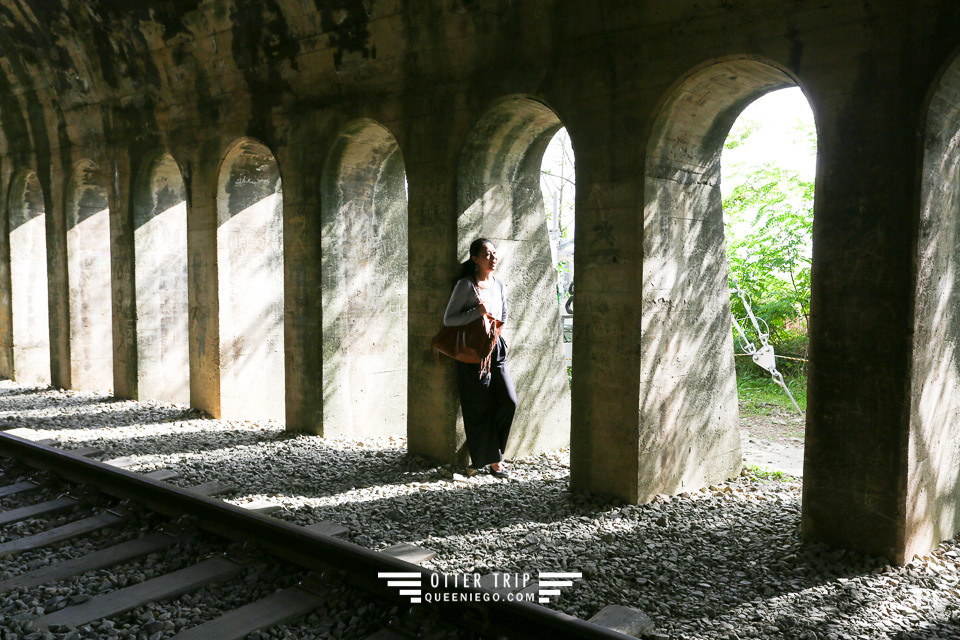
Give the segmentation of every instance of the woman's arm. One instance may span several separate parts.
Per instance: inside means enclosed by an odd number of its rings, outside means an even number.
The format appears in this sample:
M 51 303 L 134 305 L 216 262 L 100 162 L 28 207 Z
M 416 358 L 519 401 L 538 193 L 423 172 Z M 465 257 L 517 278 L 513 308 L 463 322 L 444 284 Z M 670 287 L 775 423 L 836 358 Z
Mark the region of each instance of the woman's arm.
M 469 279 L 465 278 L 458 281 L 452 293 L 445 312 L 443 321 L 445 326 L 463 326 L 481 316 L 477 302 L 477 296 Z
M 500 285 L 500 289 L 502 302 L 502 314 L 501 321 L 506 323 L 507 319 L 507 306 L 505 285 L 502 280 L 498 280 Z

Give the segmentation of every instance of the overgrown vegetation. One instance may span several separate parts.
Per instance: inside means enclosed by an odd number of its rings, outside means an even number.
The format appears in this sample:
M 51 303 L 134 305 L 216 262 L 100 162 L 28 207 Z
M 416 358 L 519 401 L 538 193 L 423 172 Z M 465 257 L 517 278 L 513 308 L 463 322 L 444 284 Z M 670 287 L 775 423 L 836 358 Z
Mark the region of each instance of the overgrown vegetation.
M 806 406 L 806 364 L 810 307 L 810 278 L 814 187 L 813 176 L 783 165 L 780 154 L 791 153 L 815 157 L 816 143 L 812 117 L 798 120 L 793 124 L 792 139 L 776 147 L 771 157 L 755 151 L 757 140 L 762 137 L 763 123 L 744 114 L 734 125 L 725 145 L 723 180 L 733 187 L 726 191 L 723 203 L 731 281 L 735 280 L 747 295 L 753 312 L 777 355 L 777 366 L 801 408 Z M 740 400 L 747 410 L 767 404 L 793 407 L 780 387 L 748 357 L 737 356 L 736 363 Z M 759 337 L 753 332 L 746 308 L 738 295 L 731 292 L 731 311 L 744 327 L 751 329 L 747 339 L 758 349 L 761 345 Z M 734 332 L 734 341 L 737 353 L 744 353 L 742 341 Z
M 765 468 L 754 465 L 744 467 L 745 470 L 750 477 L 761 480 L 771 480 L 781 482 L 789 482 L 795 480 L 792 476 L 785 474 L 781 471 L 771 471 Z
M 776 409 L 795 412 L 794 407 L 781 388 L 767 374 L 751 362 L 751 369 L 747 369 L 742 375 L 738 373 L 737 384 L 740 407 L 742 415 L 770 415 Z M 787 385 L 802 411 L 806 409 L 806 377 L 801 375 L 784 378 Z

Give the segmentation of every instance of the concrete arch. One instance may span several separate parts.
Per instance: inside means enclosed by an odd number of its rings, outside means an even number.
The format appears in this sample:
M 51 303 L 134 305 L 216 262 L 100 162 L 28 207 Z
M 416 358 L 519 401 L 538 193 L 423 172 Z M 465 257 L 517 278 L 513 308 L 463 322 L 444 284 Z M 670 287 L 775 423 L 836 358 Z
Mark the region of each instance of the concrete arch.
M 156 152 L 143 166 L 135 182 L 133 194 L 133 242 L 137 341 L 137 395 L 139 399 L 154 399 L 189 404 L 190 397 L 189 378 L 187 219 L 186 190 L 178 164 L 168 152 Z
M 720 178 L 720 156 L 727 134 L 741 111 L 751 102 L 770 91 L 796 85 L 795 80 L 774 64 L 756 59 L 739 58 L 711 63 L 696 69 L 677 82 L 667 94 L 652 127 L 645 156 L 644 180 L 641 361 L 638 496 L 644 502 L 658 493 L 676 493 L 737 475 L 741 462 L 737 401 Z
M 113 386 L 113 351 L 110 228 L 108 197 L 104 177 L 96 163 L 84 159 L 75 165 L 66 191 L 66 217 L 67 265 L 69 290 L 71 386 L 76 389 L 91 390 L 111 390 Z
M 283 233 L 282 181 L 276 159 L 266 146 L 256 140 L 245 138 L 233 143 L 225 153 L 218 176 L 217 207 L 217 260 L 220 342 L 220 403 L 222 417 L 268 418 L 281 419 L 285 416 Z
M 8 235 L 10 263 L 10 298 L 12 350 L 13 379 L 21 383 L 49 384 L 51 379 L 45 207 L 43 190 L 35 171 L 21 171 L 15 175 L 10 186 L 8 206 Z
M 552 260 L 540 184 L 540 164 L 546 146 L 562 125 L 559 116 L 544 103 L 527 97 L 515 96 L 500 100 L 490 108 L 473 128 L 461 153 L 458 181 L 458 260 L 467 260 L 470 243 L 478 237 L 490 238 L 497 246 L 503 266 L 501 276 L 508 288 L 508 324 L 503 333 L 510 346 L 510 365 L 517 389 L 519 404 L 507 451 L 510 456 L 527 455 L 564 446 L 570 442 L 570 392 L 565 363 L 556 290 L 556 272 Z
M 325 166 L 322 182 L 323 204 L 321 213 L 323 341 L 323 432 L 324 436 L 358 437 L 405 432 L 407 405 L 407 334 L 408 236 L 406 180 L 402 154 L 394 136 L 383 126 L 366 118 L 347 125 L 334 143 Z
M 955 417 L 960 410 L 960 288 L 960 120 L 960 59 L 960 55 L 946 65 L 931 89 L 924 127 L 920 211 L 916 266 L 913 348 L 911 379 L 910 425 L 906 466 L 906 506 L 904 559 L 923 552 L 956 534 L 960 527 L 960 451 L 955 444 L 960 436 Z

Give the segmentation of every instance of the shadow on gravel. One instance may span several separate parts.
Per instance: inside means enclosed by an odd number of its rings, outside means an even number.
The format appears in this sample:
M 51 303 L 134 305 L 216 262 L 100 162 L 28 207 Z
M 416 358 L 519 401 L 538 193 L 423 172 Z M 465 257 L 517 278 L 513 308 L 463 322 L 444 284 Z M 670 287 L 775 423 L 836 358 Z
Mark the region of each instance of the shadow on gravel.
M 116 410 L 101 409 L 47 416 L 0 416 L 0 428 L 5 429 L 20 427 L 57 431 L 67 429 L 73 430 L 96 429 L 107 427 L 122 427 L 140 425 L 147 427 L 156 424 L 194 419 L 198 417 L 198 412 L 186 410 L 159 411 L 148 420 L 144 420 L 143 409 L 123 408 L 118 406 Z M 103 404 L 103 400 L 96 403 Z

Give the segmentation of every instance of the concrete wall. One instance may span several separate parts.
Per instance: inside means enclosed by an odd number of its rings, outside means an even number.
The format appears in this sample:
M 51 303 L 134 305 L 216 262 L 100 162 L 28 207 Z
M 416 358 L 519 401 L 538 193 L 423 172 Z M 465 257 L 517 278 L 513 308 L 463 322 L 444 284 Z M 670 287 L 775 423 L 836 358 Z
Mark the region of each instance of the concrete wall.
M 540 164 L 545 147 L 561 125 L 558 116 L 543 103 L 524 98 L 509 98 L 492 106 L 474 127 L 462 152 L 458 187 L 457 262 L 468 260 L 470 243 L 482 236 L 496 244 L 500 261 L 496 275 L 506 284 L 508 318 L 502 334 L 508 346 L 508 364 L 517 389 L 518 407 L 505 455 L 509 457 L 528 455 L 565 446 L 569 443 L 570 395 L 563 348 L 556 289 L 556 272 L 551 257 L 547 225 L 540 186 Z
M 187 208 L 185 188 L 179 169 L 173 157 L 166 153 L 145 164 L 135 189 L 133 214 L 134 228 L 137 370 L 138 398 L 188 403 L 190 399 L 189 384 Z
M 322 229 L 323 381 L 324 388 L 323 435 L 349 437 L 405 433 L 407 401 L 407 218 L 406 181 L 402 156 L 395 138 L 383 127 L 369 120 L 351 123 L 338 138 L 327 161 L 323 180 L 326 197 L 321 218 Z
M 911 424 L 906 462 L 906 523 L 902 555 L 905 560 L 925 551 L 960 528 L 960 431 L 957 427 L 960 416 L 960 314 L 960 190 L 960 64 L 953 62 L 937 84 L 930 103 L 924 139 L 924 157 L 920 228 L 917 249 L 917 288 L 912 380 Z
M 46 232 L 44 202 L 39 182 L 35 173 L 27 172 L 19 175 L 12 184 L 8 209 L 10 297 L 12 340 L 13 379 L 23 384 L 50 384 L 50 350 L 48 317 Z
M 240 140 L 229 150 L 221 166 L 218 194 L 217 223 L 217 265 L 219 298 L 220 366 L 220 415 L 233 418 L 260 417 L 284 419 L 283 300 L 283 225 L 281 181 L 276 161 L 265 146 L 253 140 Z
M 97 166 L 87 160 L 76 166 L 68 188 L 66 211 L 66 240 L 69 286 L 70 348 L 71 382 L 72 388 L 88 390 L 113 390 L 113 359 L 110 236 L 110 219 L 104 177 Z
M 529 305 L 545 305 L 535 189 L 528 177 L 549 134 L 562 122 L 570 134 L 577 158 L 576 335 L 569 414 L 562 377 L 555 376 L 553 341 L 532 310 L 519 316 L 512 342 L 523 411 L 516 422 L 516 451 L 561 444 L 570 433 L 572 485 L 639 502 L 660 491 L 679 491 L 736 472 L 736 449 L 717 191 L 719 141 L 740 107 L 775 86 L 798 84 L 816 115 L 819 140 L 803 525 L 804 537 L 900 559 L 956 531 L 954 457 L 952 346 L 953 180 L 954 90 L 942 71 L 960 45 L 960 6 L 948 0 L 839 1 L 784 4 L 770 0 L 458 2 L 436 5 L 398 0 L 328 4 L 285 0 L 113 3 L 19 2 L 0 25 L 0 170 L 5 178 L 35 169 L 45 203 L 50 371 L 54 385 L 84 386 L 76 371 L 90 342 L 72 339 L 71 325 L 89 316 L 72 308 L 80 190 L 71 180 L 78 162 L 95 159 L 112 209 L 109 239 L 94 248 L 113 260 L 114 380 L 119 394 L 136 388 L 132 257 L 135 253 L 130 194 L 146 149 L 165 148 L 182 170 L 187 207 L 190 403 L 217 415 L 285 415 L 289 428 L 324 430 L 342 421 L 325 415 L 326 389 L 342 400 L 370 379 L 349 355 L 349 370 L 326 360 L 324 327 L 345 327 L 325 304 L 323 216 L 351 198 L 320 177 L 340 175 L 338 141 L 352 121 L 378 122 L 396 142 L 407 181 L 407 428 L 410 451 L 454 462 L 463 450 L 451 367 L 428 352 L 469 235 L 488 232 L 501 246 L 508 283 L 530 292 Z M 242 407 L 241 361 L 251 361 L 269 375 L 256 407 Z M 263 200 L 261 232 L 241 232 L 244 208 Z M 270 282 L 247 310 L 236 290 L 262 277 Z M 351 278 L 362 266 L 345 252 L 336 268 Z M 0 296 L 0 336 L 12 335 L 15 313 L 4 325 Z
M 720 159 L 727 133 L 742 109 L 763 93 L 793 83 L 783 71 L 755 60 L 734 60 L 708 64 L 685 77 L 670 91 L 653 127 L 646 159 L 643 232 L 644 244 L 641 395 L 640 399 L 639 485 L 647 488 L 643 500 L 657 493 L 674 493 L 734 476 L 739 472 L 741 458 L 728 277 L 720 186 Z

